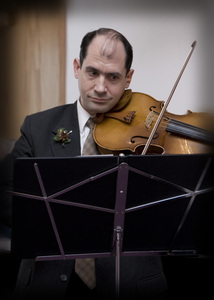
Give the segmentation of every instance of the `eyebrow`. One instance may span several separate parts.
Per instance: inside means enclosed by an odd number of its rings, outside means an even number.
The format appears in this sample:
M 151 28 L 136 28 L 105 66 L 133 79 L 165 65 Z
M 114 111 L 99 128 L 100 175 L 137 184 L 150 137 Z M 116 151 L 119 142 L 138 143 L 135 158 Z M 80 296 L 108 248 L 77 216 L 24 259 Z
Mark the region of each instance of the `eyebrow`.
M 120 77 L 123 75 L 119 72 L 111 72 L 107 73 L 103 73 L 104 75 L 111 76 L 115 76 Z M 102 72 L 95 68 L 91 66 L 87 66 L 86 69 L 87 72 L 95 72 L 102 73 Z

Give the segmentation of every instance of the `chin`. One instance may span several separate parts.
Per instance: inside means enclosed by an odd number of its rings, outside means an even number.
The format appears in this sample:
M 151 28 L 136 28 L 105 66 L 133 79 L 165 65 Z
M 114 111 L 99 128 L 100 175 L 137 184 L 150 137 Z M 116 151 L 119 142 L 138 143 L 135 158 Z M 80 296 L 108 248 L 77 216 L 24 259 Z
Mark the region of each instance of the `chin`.
M 90 107 L 90 111 L 93 111 L 95 113 L 104 113 L 108 112 L 111 108 L 112 107 L 107 107 L 103 105 L 104 106 L 100 105 L 94 105 L 94 107 Z

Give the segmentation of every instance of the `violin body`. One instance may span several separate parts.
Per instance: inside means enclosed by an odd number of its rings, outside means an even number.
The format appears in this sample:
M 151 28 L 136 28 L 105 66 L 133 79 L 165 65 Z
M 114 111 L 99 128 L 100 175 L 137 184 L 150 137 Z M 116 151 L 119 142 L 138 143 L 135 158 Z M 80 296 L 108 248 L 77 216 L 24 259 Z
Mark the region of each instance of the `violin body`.
M 164 101 L 157 100 L 147 94 L 135 92 L 131 92 L 130 100 L 123 109 L 125 111 L 130 111 L 135 112 L 131 122 L 127 123 L 112 117 L 105 117 L 101 123 L 95 125 L 94 132 L 94 139 L 98 146 L 99 151 L 103 154 L 108 154 L 112 153 L 117 155 L 121 153 L 128 154 L 141 154 L 144 147 L 149 137 L 153 127 L 160 112 L 164 105 Z M 166 111 L 148 149 L 147 154 L 188 154 L 205 153 L 210 152 L 210 144 L 211 135 L 209 132 L 209 120 L 213 118 L 208 118 L 207 113 L 195 113 L 188 110 L 186 114 L 182 115 L 173 114 Z

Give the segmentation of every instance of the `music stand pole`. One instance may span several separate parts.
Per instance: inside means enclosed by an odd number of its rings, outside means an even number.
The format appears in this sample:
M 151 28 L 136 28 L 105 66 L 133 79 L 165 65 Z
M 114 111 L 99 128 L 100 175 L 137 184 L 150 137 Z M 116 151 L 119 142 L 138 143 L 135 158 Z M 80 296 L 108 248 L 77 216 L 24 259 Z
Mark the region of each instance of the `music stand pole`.
M 114 223 L 114 232 L 113 247 L 115 247 L 115 295 L 117 300 L 119 299 L 120 293 L 120 261 L 122 249 L 122 236 L 124 225 L 125 213 L 127 194 L 128 181 L 129 167 L 127 163 L 121 163 L 118 167 L 117 183 L 116 188 L 115 214 Z
M 115 291 L 116 299 L 118 300 L 120 296 L 120 269 L 121 247 L 121 243 L 122 235 L 121 237 L 122 232 L 122 228 L 118 227 L 117 229 L 116 227 L 116 249 L 115 266 Z

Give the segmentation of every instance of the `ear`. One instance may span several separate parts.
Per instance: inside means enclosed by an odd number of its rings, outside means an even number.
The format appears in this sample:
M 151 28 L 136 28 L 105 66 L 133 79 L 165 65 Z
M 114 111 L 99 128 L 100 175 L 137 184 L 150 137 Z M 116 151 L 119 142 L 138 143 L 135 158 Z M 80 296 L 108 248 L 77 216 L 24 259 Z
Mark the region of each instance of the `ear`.
M 132 69 L 130 69 L 130 70 L 126 76 L 126 84 L 125 88 L 128 88 L 131 82 L 133 74 L 134 74 L 134 70 Z
M 77 80 L 79 76 L 80 64 L 80 60 L 77 58 L 75 58 L 73 64 L 74 75 Z

